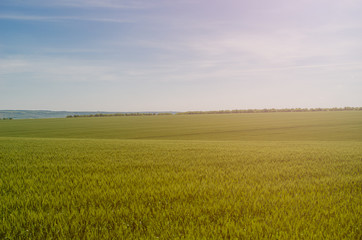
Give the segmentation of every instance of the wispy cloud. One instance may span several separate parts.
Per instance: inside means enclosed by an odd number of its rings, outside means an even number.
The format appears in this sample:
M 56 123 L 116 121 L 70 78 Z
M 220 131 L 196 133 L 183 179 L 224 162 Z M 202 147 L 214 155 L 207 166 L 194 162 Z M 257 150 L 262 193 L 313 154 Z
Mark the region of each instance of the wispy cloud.
M 129 8 L 127 9 L 134 8 L 143 8 L 147 5 L 147 1 L 131 0 L 105 0 L 101 1 L 97 0 L 65 0 L 61 1 L 57 1 L 59 5 L 63 5 L 75 7 L 86 7 L 84 6 L 93 7 L 114 8 Z
M 119 23 L 128 23 L 133 21 L 126 19 L 104 18 L 85 17 L 73 16 L 50 16 L 30 15 L 25 15 L 5 14 L 0 14 L 0 19 L 10 20 L 25 21 L 55 21 L 53 22 L 60 21 L 83 21 L 98 22 Z
M 318 68 L 327 66 L 342 65 L 362 61 L 358 52 L 360 48 L 360 42 L 358 37 L 338 36 L 334 36 L 339 32 L 326 33 L 331 29 L 327 25 L 325 32 L 321 27 L 317 33 L 310 30 L 292 30 L 288 29 L 271 33 L 253 33 L 233 31 L 229 30 L 227 34 L 212 33 L 205 36 L 200 34 L 195 34 L 177 38 L 158 40 L 136 40 L 127 44 L 133 47 L 139 47 L 153 49 L 160 59 L 167 61 L 181 61 L 180 56 L 182 56 L 184 62 L 194 62 L 194 66 L 203 66 L 205 62 L 212 68 L 220 68 L 251 69 L 251 71 L 258 71 L 256 69 L 284 69 L 299 68 L 305 66 Z M 346 25 L 346 30 L 350 27 Z M 340 30 L 345 28 L 339 27 Z
M 146 1 L 132 0 L 75 0 L 59 0 L 55 1 L 39 0 L 29 0 L 25 1 L 19 0 L 3 0 L 1 4 L 5 5 L 26 6 L 30 6 L 53 7 L 64 7 L 87 8 L 111 8 L 124 9 L 143 8 L 148 5 Z
M 112 66 L 103 65 L 99 62 L 95 62 L 64 59 L 60 58 L 32 57 L 19 56 L 5 59 L 0 59 L 0 80 L 6 81 L 9 76 L 20 79 L 27 79 L 28 81 L 47 82 L 94 82 L 113 81 L 119 76 L 121 76 L 122 70 L 118 69 L 118 72 L 113 72 L 117 69 Z

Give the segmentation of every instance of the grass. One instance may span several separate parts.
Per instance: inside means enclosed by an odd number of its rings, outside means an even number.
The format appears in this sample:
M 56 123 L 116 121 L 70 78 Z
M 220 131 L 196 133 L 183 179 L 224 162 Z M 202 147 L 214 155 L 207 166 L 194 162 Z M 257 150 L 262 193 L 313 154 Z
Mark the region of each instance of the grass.
M 362 114 L 358 112 L 345 112 L 319 113 L 285 113 L 146 117 L 132 118 L 17 120 L 0 122 L 0 239 L 362 239 L 362 144 L 361 140 Z

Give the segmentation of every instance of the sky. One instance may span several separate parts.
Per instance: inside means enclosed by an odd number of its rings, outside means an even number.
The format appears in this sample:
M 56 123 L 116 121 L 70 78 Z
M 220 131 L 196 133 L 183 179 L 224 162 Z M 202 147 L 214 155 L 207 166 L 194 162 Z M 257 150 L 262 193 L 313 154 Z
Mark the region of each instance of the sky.
M 359 107 L 362 103 L 362 1 L 354 0 L 161 0 L 0 0 L 0 109 L 29 110 L 110 111 L 177 111 L 265 108 Z

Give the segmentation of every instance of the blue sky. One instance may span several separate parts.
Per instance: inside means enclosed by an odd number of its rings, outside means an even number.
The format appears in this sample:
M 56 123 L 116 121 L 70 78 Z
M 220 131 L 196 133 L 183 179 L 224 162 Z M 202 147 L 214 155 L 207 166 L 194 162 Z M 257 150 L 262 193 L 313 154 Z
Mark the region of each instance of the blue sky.
M 362 106 L 362 2 L 357 0 L 305 0 L 297 1 L 277 0 L 273 1 L 213 0 L 102 0 L 0 0 L 0 109 L 34 109 L 88 111 L 176 111 L 261 108 L 328 107 Z

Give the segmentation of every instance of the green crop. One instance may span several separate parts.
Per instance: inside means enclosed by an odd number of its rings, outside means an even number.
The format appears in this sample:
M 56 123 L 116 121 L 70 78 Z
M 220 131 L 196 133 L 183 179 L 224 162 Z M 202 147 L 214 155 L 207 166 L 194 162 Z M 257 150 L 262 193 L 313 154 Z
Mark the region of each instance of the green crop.
M 22 120 L 4 121 L 0 123 L 0 239 L 362 239 L 362 170 L 361 113 L 337 112 L 319 113 L 299 113 L 245 114 L 247 119 L 238 115 L 161 116 L 118 118 Z
M 154 116 L 114 117 L 90 118 L 46 119 L 30 119 L 6 121 L 0 121 L 0 136 L 6 137 L 70 138 L 113 139 L 138 139 L 203 140 L 241 140 L 248 141 L 252 140 L 273 141 L 277 140 L 282 141 L 314 140 L 321 141 L 362 141 L 362 111 L 345 111 L 343 112 L 315 112 L 240 114 L 226 114 Z

